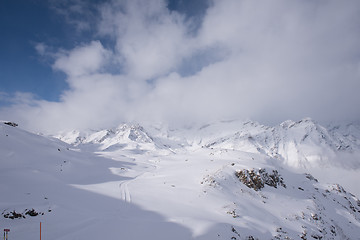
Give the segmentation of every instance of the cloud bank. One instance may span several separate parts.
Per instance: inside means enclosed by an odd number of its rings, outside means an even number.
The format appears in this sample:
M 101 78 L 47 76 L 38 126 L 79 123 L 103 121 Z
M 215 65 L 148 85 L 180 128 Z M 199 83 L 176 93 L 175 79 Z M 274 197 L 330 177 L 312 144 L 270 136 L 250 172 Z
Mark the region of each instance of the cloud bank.
M 360 120 L 360 43 L 360 2 L 355 0 L 339 1 L 334 0 L 324 1 L 282 0 L 274 1 L 226 0 L 210 2 L 209 7 L 201 18 L 188 17 L 182 13 L 168 9 L 168 2 L 161 0 L 135 0 L 131 1 L 113 1 L 102 3 L 98 6 L 98 21 L 93 27 L 94 35 L 73 49 L 60 50 L 54 55 L 53 70 L 64 72 L 70 89 L 63 91 L 60 102 L 52 102 L 31 98 L 25 93 L 16 93 L 16 100 L 22 94 L 26 97 L 24 101 L 15 100 L 12 106 L 1 109 L 1 115 L 19 122 L 28 129 L 47 132 L 69 129 L 109 127 L 128 121 L 142 122 L 147 121 L 167 122 L 171 124 L 186 124 L 230 118 L 249 118 L 263 123 L 272 124 L 288 119 L 298 119 L 309 116 L 319 121 Z

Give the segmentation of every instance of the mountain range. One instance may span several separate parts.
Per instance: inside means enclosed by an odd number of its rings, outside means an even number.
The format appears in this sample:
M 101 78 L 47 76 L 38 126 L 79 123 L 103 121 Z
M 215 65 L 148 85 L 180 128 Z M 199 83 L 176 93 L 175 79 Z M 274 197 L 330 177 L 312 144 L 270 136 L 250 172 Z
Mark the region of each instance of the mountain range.
M 276 126 L 267 126 L 251 121 L 221 121 L 179 128 L 175 128 L 162 124 L 125 123 L 113 128 L 81 131 L 77 130 L 58 133 L 52 136 L 30 133 L 9 122 L 0 125 L 0 189 L 1 193 L 0 208 L 0 226 L 11 229 L 10 236 L 15 239 L 37 239 L 39 234 L 39 222 L 42 222 L 42 234 L 44 239 L 201 239 L 360 239 L 360 190 L 358 186 L 360 169 L 360 125 L 356 123 L 322 125 L 308 117 L 298 121 L 286 121 Z

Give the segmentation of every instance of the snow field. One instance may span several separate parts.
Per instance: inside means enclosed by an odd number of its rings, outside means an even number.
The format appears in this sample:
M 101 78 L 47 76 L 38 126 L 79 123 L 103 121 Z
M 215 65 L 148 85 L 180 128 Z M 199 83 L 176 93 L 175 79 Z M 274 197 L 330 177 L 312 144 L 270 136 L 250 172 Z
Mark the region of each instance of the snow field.
M 284 123 L 279 130 L 249 122 L 239 126 L 237 122 L 225 122 L 203 126 L 199 129 L 174 130 L 143 128 L 137 125 L 124 125 L 116 129 L 89 133 L 71 132 L 57 137 L 74 145 L 69 145 L 56 139 L 32 134 L 10 126 L 0 126 L 0 187 L 1 193 L 0 208 L 3 213 L 13 211 L 22 213 L 27 209 L 34 209 L 45 214 L 34 217 L 28 216 L 24 219 L 7 219 L 0 215 L 0 225 L 11 229 L 11 239 L 38 239 L 39 221 L 43 222 L 43 239 L 200 239 L 245 239 L 250 236 L 260 239 L 285 238 L 297 239 L 323 237 L 327 239 L 357 239 L 360 234 L 360 204 L 356 197 L 333 183 L 345 180 L 353 191 L 358 189 L 355 183 L 358 178 L 356 139 L 351 144 L 353 158 L 346 163 L 338 163 L 333 161 L 335 141 L 328 140 L 336 133 L 327 134 L 321 127 L 320 135 L 313 131 L 317 125 L 306 119 L 301 123 L 290 122 Z M 270 173 L 276 169 L 283 178 L 286 188 L 279 185 L 275 188 L 267 185 L 259 191 L 249 188 L 238 179 L 234 172 L 246 169 L 261 169 Z M 321 154 L 327 153 L 319 159 L 319 148 Z M 315 178 L 303 173 L 313 173 Z M 291 129 L 291 132 L 280 129 Z

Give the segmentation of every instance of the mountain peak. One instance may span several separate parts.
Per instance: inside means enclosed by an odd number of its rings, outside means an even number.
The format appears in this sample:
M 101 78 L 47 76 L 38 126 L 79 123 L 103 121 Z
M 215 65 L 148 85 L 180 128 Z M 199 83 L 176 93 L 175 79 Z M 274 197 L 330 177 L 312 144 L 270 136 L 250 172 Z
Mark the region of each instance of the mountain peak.
M 285 121 L 280 124 L 281 127 L 284 128 L 291 128 L 296 126 L 311 125 L 316 125 L 317 123 L 315 121 L 308 117 L 307 117 L 305 118 L 304 118 L 298 121 L 288 120 Z

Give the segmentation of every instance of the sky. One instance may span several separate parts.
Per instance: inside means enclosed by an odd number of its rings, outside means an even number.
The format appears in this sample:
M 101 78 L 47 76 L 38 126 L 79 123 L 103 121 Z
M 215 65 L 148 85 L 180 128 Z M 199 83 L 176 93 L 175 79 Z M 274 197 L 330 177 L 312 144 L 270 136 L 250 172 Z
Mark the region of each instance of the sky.
M 24 129 L 52 133 L 63 130 L 112 127 L 124 122 L 160 122 L 172 125 L 186 125 L 228 119 L 250 119 L 265 124 L 273 125 L 289 119 L 298 120 L 307 116 L 319 122 L 360 120 L 360 2 L 356 0 L 339 1 L 335 0 L 279 0 L 275 1 L 257 0 L 100 0 L 93 1 L 78 0 L 1 0 L 0 8 L 0 119 L 18 122 Z

